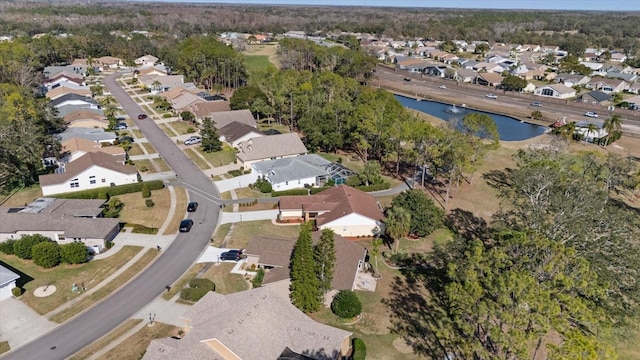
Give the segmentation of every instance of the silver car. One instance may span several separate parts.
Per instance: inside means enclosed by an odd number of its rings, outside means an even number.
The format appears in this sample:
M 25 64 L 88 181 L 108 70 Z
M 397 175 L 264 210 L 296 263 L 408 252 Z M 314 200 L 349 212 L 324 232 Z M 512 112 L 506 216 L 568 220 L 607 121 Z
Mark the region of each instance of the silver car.
M 184 141 L 184 144 L 187 145 L 192 145 L 199 144 L 203 141 L 202 140 L 200 137 L 196 136 L 192 136 Z

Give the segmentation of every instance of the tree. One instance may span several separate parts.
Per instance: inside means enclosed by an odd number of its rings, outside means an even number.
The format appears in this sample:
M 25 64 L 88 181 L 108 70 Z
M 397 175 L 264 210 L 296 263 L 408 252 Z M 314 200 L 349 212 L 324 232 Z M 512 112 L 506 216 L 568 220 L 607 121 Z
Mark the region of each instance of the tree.
M 612 116 L 605 120 L 603 127 L 606 131 L 607 133 L 606 138 L 605 145 L 609 145 L 609 141 L 611 134 L 615 132 L 616 131 L 620 131 L 622 127 L 622 121 L 620 116 L 616 114 L 612 115 Z
M 484 57 L 486 53 L 490 50 L 490 46 L 486 43 L 481 43 L 476 46 L 475 51 L 476 54 L 480 54 L 483 58 Z
M 350 319 L 360 315 L 362 309 L 362 305 L 360 301 L 355 292 L 346 290 L 340 290 L 336 295 L 333 300 L 331 304 L 331 309 L 338 317 L 346 319 Z
M 216 130 L 210 117 L 205 117 L 202 124 L 200 133 L 202 140 L 201 147 L 203 151 L 208 152 L 214 152 L 222 150 L 222 143 L 220 140 Z
M 372 185 L 379 184 L 383 182 L 380 164 L 376 161 L 372 160 L 368 161 L 364 164 L 364 169 L 358 176 L 361 182 L 362 183 L 367 186 Z
M 589 123 L 586 128 L 586 130 L 584 134 L 584 138 L 585 144 L 586 144 L 589 138 L 590 134 L 592 134 L 592 142 L 596 143 L 595 142 L 595 137 L 597 133 L 598 127 L 597 125 L 593 123 Z
M 406 208 L 395 206 L 387 210 L 385 228 L 386 233 L 396 242 L 395 251 L 393 252 L 397 253 L 399 246 L 400 238 L 408 234 L 408 233 L 411 228 L 411 221 L 412 215 Z
M 195 120 L 195 116 L 192 112 L 188 111 L 184 111 L 180 113 L 180 116 L 183 121 L 187 121 L 191 122 Z
M 45 268 L 49 268 L 57 266 L 60 262 L 60 250 L 59 246 L 56 242 L 52 241 L 45 241 L 34 245 L 32 249 L 32 257 L 35 264 Z
M 311 231 L 310 224 L 303 224 L 300 229 L 300 233 L 297 241 L 294 247 L 290 265 L 290 277 L 291 279 L 290 292 L 291 301 L 297 308 L 306 313 L 316 312 L 320 307 L 322 296 L 315 270 L 314 255 L 313 246 L 311 238 Z
M 372 242 L 372 248 L 370 252 L 371 256 L 374 258 L 375 262 L 375 269 L 376 275 L 378 272 L 378 256 L 380 252 L 380 246 L 383 244 L 382 239 L 378 238 L 374 238 Z
M 104 217 L 111 218 L 115 218 L 119 217 L 120 212 L 124 206 L 124 204 L 119 198 L 114 196 L 109 199 L 109 201 L 105 204 L 103 212 Z
M 87 247 L 84 243 L 80 242 L 72 242 L 70 243 L 61 245 L 60 250 L 61 260 L 66 263 L 71 264 L 78 264 L 87 262 L 89 257 L 89 252 Z
M 34 234 L 32 235 L 23 235 L 20 239 L 16 240 L 13 246 L 13 251 L 16 256 L 22 259 L 32 259 L 32 248 L 38 243 L 51 241 L 51 239 L 44 236 L 40 234 Z
M 329 291 L 332 287 L 333 273 L 335 269 L 335 265 L 336 257 L 335 252 L 334 231 L 328 228 L 323 229 L 319 240 L 314 247 L 314 260 L 316 267 L 316 272 L 320 289 L 323 294 Z
M 542 119 L 543 115 L 541 111 L 540 110 L 536 110 L 531 113 L 531 118 L 535 120 L 538 120 Z
M 144 183 L 142 187 L 141 194 L 143 198 L 147 198 L 151 197 L 151 191 L 149 188 L 148 184 Z
M 440 208 L 436 206 L 430 198 L 422 192 L 418 190 L 409 190 L 403 192 L 393 199 L 391 209 L 399 207 L 407 210 L 410 215 L 410 225 L 408 233 L 415 236 L 424 237 L 443 225 L 444 212 Z
M 510 91 L 520 91 L 526 87 L 527 86 L 527 82 L 526 80 L 514 75 L 508 75 L 502 80 L 501 85 L 505 90 Z

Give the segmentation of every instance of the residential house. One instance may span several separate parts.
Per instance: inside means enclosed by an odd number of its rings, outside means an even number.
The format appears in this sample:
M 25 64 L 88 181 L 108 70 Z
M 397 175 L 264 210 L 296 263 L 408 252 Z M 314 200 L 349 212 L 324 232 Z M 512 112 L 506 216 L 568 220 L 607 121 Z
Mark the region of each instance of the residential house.
M 625 99 L 625 100 L 628 104 L 629 108 L 635 110 L 640 110 L 640 95 L 629 98 Z
M 257 123 L 249 109 L 244 109 L 242 110 L 236 110 L 217 112 L 209 114 L 214 124 L 214 127 L 219 130 L 224 127 L 233 122 L 238 122 L 243 123 L 252 127 L 257 128 Z
M 221 141 L 228 143 L 232 147 L 238 147 L 239 143 L 249 140 L 253 138 L 266 136 L 256 128 L 241 122 L 234 121 L 221 128 L 217 131 Z
M 237 145 L 238 151 L 236 156 L 241 167 L 245 169 L 250 169 L 252 164 L 262 161 L 294 156 L 305 155 L 308 151 L 296 133 L 287 133 L 283 134 L 252 138 Z
M 588 62 L 597 62 L 599 59 L 599 55 L 593 52 L 587 52 L 582 56 L 582 60 Z
M 156 57 L 152 55 L 144 55 L 134 60 L 134 63 L 138 66 L 147 67 L 151 67 L 155 65 L 158 61 L 159 59 Z
M 289 279 L 289 268 L 291 256 L 296 242 L 296 239 L 280 239 L 261 236 L 256 236 L 250 239 L 245 250 L 247 257 L 247 263 L 254 263 L 266 270 L 262 284 L 267 285 L 279 281 Z M 356 242 L 350 241 L 334 233 L 334 241 L 336 258 L 331 287 L 336 290 L 354 290 L 358 289 L 356 282 L 357 273 L 363 269 L 366 260 L 367 250 Z M 313 232 L 312 237 L 314 244 L 318 242 L 322 232 Z
M 593 142 L 598 139 L 605 138 L 608 134 L 607 130 L 604 127 L 604 122 L 596 122 L 582 121 L 576 123 L 574 132 L 582 137 L 583 141 L 585 140 L 588 142 Z M 596 129 L 590 131 L 588 127 L 592 124 L 595 125 Z
M 568 87 L 579 86 L 584 86 L 590 82 L 591 78 L 590 76 L 578 74 L 560 73 L 556 75 L 556 82 L 561 83 Z
M 63 85 L 58 86 L 48 91 L 45 95 L 48 99 L 53 100 L 63 96 L 66 94 L 74 94 L 79 95 L 85 97 L 91 97 L 92 93 L 89 87 L 85 86 L 71 86 L 70 83 L 64 83 Z
M 102 146 L 102 144 L 77 137 L 74 137 L 61 142 L 60 158 L 59 162 L 63 164 L 68 164 L 78 159 L 87 153 L 93 153 L 100 152 L 112 156 L 115 161 L 124 164 L 126 157 L 126 151 L 121 146 Z
M 88 59 L 74 59 L 72 66 L 92 67 L 99 71 L 106 71 L 116 69 L 124 65 L 124 61 L 120 58 L 109 56 L 105 56 L 96 58 Z
M 614 79 L 618 79 L 623 80 L 629 84 L 630 84 L 637 80 L 638 79 L 638 75 L 632 73 L 614 72 L 606 72 L 605 77 Z
M 14 272 L 2 265 L 0 265 L 0 301 L 13 297 L 12 289 L 16 287 L 16 282 L 20 277 L 20 275 Z
M 87 66 L 69 65 L 64 65 L 62 66 L 46 66 L 43 70 L 43 76 L 49 79 L 54 78 L 57 74 L 62 74 L 69 77 L 79 78 L 83 78 L 87 73 Z
M 556 74 L 554 73 L 546 73 L 546 71 L 542 69 L 535 69 L 533 70 L 529 70 L 523 73 L 518 74 L 519 77 L 523 79 L 528 81 L 533 80 L 538 80 L 542 81 L 546 80 L 550 80 L 550 78 L 548 77 L 555 78 Z
M 591 91 L 587 93 L 580 95 L 579 99 L 584 103 L 596 105 L 610 105 L 612 99 L 611 95 L 601 91 L 595 90 L 596 91 Z
M 562 84 L 550 84 L 552 85 L 547 85 L 539 87 L 535 89 L 534 94 L 539 96 L 550 97 L 561 99 L 567 99 L 572 98 L 576 96 L 576 90 L 572 88 L 566 86 Z
M 164 76 L 154 75 L 146 75 L 142 76 L 138 76 L 139 83 L 150 89 L 152 94 L 157 94 L 168 90 L 176 86 L 184 84 L 184 79 L 183 75 L 168 75 Z
M 233 359 L 240 360 L 288 359 L 335 360 L 346 358 L 350 351 L 350 332 L 316 322 L 292 305 L 289 299 L 267 285 L 250 290 L 227 295 L 210 292 L 189 309 L 181 318 L 185 321 L 185 334 L 181 339 L 167 338 L 152 340 L 141 359 L 144 360 L 193 359 Z
M 206 117 L 210 116 L 211 113 L 219 112 L 223 112 L 230 111 L 229 101 L 223 100 L 214 100 L 216 101 L 196 102 L 189 105 L 182 110 L 189 111 L 195 115 L 195 119 L 199 121 Z
M 88 97 L 75 94 L 66 94 L 62 96 L 55 99 L 51 101 L 52 106 L 58 108 L 62 106 L 69 105 L 74 105 L 81 106 L 84 108 L 99 109 L 100 107 L 96 101 Z
M 611 58 L 610 61 L 613 62 L 622 63 L 626 61 L 627 60 L 627 56 L 623 53 L 620 53 L 616 52 L 611 54 Z
M 640 94 L 640 80 L 636 80 L 636 81 L 629 85 L 628 92 L 634 94 Z
M 430 65 L 432 66 L 428 66 L 424 69 L 424 73 L 428 75 L 445 78 L 444 77 L 446 76 L 448 67 L 440 65 L 440 66 L 435 65 L 437 66 Z
M 185 93 L 190 93 L 195 94 L 201 91 L 198 87 L 189 87 L 185 84 L 181 84 L 175 86 L 170 89 L 159 94 L 162 97 L 166 99 L 170 102 L 179 96 Z
M 503 79 L 502 75 L 501 75 L 497 73 L 478 73 L 475 78 L 473 82 L 480 85 L 492 87 L 496 87 L 496 86 L 500 85 Z
M 541 47 L 539 45 L 527 44 L 523 44 L 516 47 L 516 50 L 519 52 L 525 52 L 529 51 L 533 52 L 537 52 L 541 51 Z
M 618 93 L 628 89 L 629 85 L 626 81 L 618 79 L 605 78 L 601 77 L 593 77 L 589 83 L 587 83 L 585 87 L 589 89 L 598 90 L 602 91 L 606 93 Z
M 588 62 L 582 61 L 581 64 L 584 65 L 589 68 L 595 73 L 596 73 L 600 72 L 604 65 L 602 63 L 592 62 Z
M 183 93 L 169 101 L 173 109 L 178 110 L 176 111 L 181 111 L 187 107 L 196 103 L 205 101 L 202 98 L 193 93 L 184 91 Z
M 333 184 L 341 184 L 345 183 L 346 179 L 354 174 L 354 172 L 338 163 L 333 163 L 316 154 L 303 155 L 259 162 L 252 165 L 252 172 L 268 181 L 272 186 L 275 191 L 279 191 L 307 187 L 324 186 L 329 180 L 333 180 Z
M 65 126 L 69 127 L 92 128 L 101 128 L 106 129 L 109 124 L 102 114 L 87 110 L 78 110 L 64 116 L 63 119 Z
M 169 75 L 165 66 L 153 66 L 149 67 L 141 68 L 134 70 L 133 74 L 134 78 L 138 78 L 140 76 L 165 76 Z
M 104 117 L 103 110 L 93 105 L 63 105 L 55 108 L 57 111 L 57 116 L 61 117 L 65 117 L 75 112 L 82 111 L 92 112 L 98 114 L 102 117 Z M 89 126 L 93 128 L 93 125 Z
M 43 195 L 48 196 L 54 194 L 66 193 L 96 188 L 134 183 L 138 182 L 139 175 L 135 166 L 123 164 L 112 156 L 101 152 L 88 152 L 75 160 L 67 164 L 61 164 L 54 174 L 39 175 L 39 182 L 42 189 Z
M 320 229 L 331 228 L 335 233 L 345 237 L 374 236 L 384 233 L 384 216 L 382 207 L 372 195 L 345 185 L 339 185 L 314 195 L 304 196 L 280 196 L 278 219 L 283 220 L 295 220 L 306 221 L 315 220 L 316 227 Z
M 75 84 L 77 86 L 85 86 L 85 82 L 83 78 L 79 77 L 70 76 L 64 73 L 59 73 L 54 76 L 50 78 L 48 78 L 43 81 L 43 85 L 49 90 L 53 89 L 61 84 L 65 84 L 69 87 L 74 86 L 71 84 Z
M 473 70 L 480 72 L 493 73 L 502 73 L 505 69 L 501 66 L 499 64 L 493 63 L 483 62 L 479 62 L 481 63 L 478 63 L 473 66 Z
M 478 74 L 475 70 L 470 69 L 458 68 L 460 69 L 455 69 L 452 75 L 453 80 L 465 83 L 472 83 L 475 79 Z
M 397 57 L 395 61 L 397 69 L 402 70 L 417 69 L 421 69 L 427 66 L 427 62 L 421 58 L 407 57 Z M 421 70 L 419 71 L 413 71 L 416 72 L 422 72 Z
M 0 207 L 0 241 L 5 241 L 9 239 L 17 239 L 24 235 L 40 234 L 53 240 L 62 245 L 74 242 L 83 242 L 93 253 L 98 253 L 103 250 L 107 241 L 113 240 L 120 230 L 120 220 L 116 218 L 102 218 L 104 200 L 66 199 L 45 198 L 37 199 L 25 207 L 12 208 L 6 207 Z
M 555 54 L 559 52 L 560 50 L 558 46 L 552 45 L 547 45 L 545 46 L 541 46 L 540 51 L 544 52 L 545 53 L 551 53 Z

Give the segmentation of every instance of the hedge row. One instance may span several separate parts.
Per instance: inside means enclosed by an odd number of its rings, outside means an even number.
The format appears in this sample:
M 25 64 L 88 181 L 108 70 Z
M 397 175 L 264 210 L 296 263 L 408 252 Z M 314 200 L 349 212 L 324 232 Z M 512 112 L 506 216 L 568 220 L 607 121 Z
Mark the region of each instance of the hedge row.
M 373 185 L 365 186 L 357 186 L 356 189 L 366 192 L 370 192 L 384 190 L 388 189 L 391 187 L 390 183 L 386 182 L 381 183 Z
M 366 346 L 362 339 L 356 338 L 354 338 L 352 344 L 353 342 L 353 350 L 352 359 L 355 360 L 365 360 L 366 358 Z
M 153 228 L 147 227 L 143 225 L 137 224 L 128 224 L 126 225 L 132 227 L 131 233 L 148 234 L 153 235 L 157 234 L 159 229 L 154 227 Z
M 272 197 L 286 196 L 299 195 L 306 195 L 309 193 L 307 189 L 289 189 L 291 190 L 276 191 L 272 191 L 271 194 Z
M 150 190 L 158 190 L 164 188 L 164 183 L 160 180 L 154 180 L 154 181 L 134 183 L 110 187 L 105 187 L 75 192 L 55 195 L 56 198 L 77 199 L 108 199 L 109 197 L 131 193 L 140 192 L 146 186 Z
M 331 188 L 324 186 L 326 187 L 322 187 L 312 188 L 310 190 L 310 194 L 313 195 L 321 192 L 325 190 Z

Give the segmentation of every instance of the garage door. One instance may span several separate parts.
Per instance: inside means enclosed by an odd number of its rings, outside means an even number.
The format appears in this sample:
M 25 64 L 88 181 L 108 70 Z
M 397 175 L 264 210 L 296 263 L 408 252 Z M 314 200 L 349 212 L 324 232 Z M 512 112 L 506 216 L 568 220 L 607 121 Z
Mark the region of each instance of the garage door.
M 12 296 L 12 292 L 11 291 L 15 286 L 15 281 L 12 281 L 4 286 L 0 287 L 0 301 L 11 297 Z

